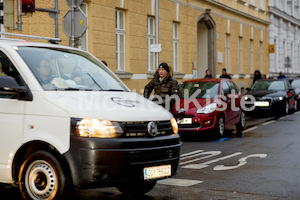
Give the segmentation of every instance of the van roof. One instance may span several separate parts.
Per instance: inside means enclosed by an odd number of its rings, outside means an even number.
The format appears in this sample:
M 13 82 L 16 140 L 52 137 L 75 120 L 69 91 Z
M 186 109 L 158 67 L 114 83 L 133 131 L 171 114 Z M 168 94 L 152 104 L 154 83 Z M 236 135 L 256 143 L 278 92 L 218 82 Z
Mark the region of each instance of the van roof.
M 23 46 L 40 47 L 58 48 L 67 49 L 71 49 L 80 51 L 84 51 L 77 48 L 74 48 L 67 46 L 60 45 L 48 43 L 38 42 L 29 42 L 25 40 L 19 39 L 0 39 L 0 46 L 6 46 L 4 45 L 13 46 Z

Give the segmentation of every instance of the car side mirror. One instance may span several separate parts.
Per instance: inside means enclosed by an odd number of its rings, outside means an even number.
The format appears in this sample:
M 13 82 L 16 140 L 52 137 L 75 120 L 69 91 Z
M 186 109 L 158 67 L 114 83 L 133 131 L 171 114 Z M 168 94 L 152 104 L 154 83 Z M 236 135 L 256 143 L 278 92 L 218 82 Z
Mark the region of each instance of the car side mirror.
M 250 88 L 246 88 L 246 92 L 247 90 L 248 92 L 252 89 Z
M 27 88 L 24 86 L 19 86 L 15 79 L 13 77 L 9 76 L 0 76 L 0 92 L 1 96 L 6 95 L 7 95 L 7 98 L 12 98 L 16 95 L 18 95 L 18 97 L 21 93 L 25 93 L 27 92 Z

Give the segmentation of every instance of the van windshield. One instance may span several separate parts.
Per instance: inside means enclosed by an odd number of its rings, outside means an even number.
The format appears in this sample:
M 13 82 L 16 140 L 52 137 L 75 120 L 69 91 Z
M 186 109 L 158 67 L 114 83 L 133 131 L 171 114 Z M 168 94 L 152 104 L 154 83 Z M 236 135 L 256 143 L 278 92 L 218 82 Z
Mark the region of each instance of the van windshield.
M 87 52 L 58 48 L 18 46 L 20 47 L 14 47 L 29 67 L 45 91 L 46 90 L 95 90 L 118 91 L 129 91 L 127 87 L 103 64 Z

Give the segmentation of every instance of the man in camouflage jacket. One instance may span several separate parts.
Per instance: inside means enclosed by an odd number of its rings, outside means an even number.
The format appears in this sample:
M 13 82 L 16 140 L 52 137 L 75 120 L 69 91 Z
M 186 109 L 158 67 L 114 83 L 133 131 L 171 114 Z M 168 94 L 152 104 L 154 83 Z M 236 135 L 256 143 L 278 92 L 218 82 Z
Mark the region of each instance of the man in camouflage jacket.
M 168 63 L 161 63 L 158 68 L 154 75 L 154 78 L 145 86 L 144 91 L 144 96 L 145 98 L 149 98 L 152 91 L 154 90 L 154 96 L 153 101 L 164 107 L 169 110 L 172 110 L 173 106 L 174 105 L 176 96 L 178 97 L 179 92 L 178 87 L 178 83 L 176 79 L 171 77 L 170 68 L 167 64 Z

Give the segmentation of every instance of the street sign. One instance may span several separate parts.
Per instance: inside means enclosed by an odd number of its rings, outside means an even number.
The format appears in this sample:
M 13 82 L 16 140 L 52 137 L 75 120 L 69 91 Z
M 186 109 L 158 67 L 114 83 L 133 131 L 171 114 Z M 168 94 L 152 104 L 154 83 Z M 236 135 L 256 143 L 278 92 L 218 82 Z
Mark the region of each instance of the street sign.
M 83 0 L 73 0 L 74 2 L 74 6 L 78 7 L 79 6 L 83 3 Z M 72 0 L 66 0 L 69 6 L 71 7 L 72 5 Z
M 83 35 L 87 28 L 87 18 L 86 16 L 81 9 L 77 9 L 75 10 L 74 11 L 74 37 L 80 37 Z M 66 34 L 70 37 L 72 36 L 71 33 L 71 25 L 72 21 L 71 20 L 71 10 L 69 10 L 63 18 L 63 29 Z
M 150 49 L 151 52 L 161 52 L 161 44 L 151 44 Z

